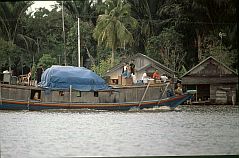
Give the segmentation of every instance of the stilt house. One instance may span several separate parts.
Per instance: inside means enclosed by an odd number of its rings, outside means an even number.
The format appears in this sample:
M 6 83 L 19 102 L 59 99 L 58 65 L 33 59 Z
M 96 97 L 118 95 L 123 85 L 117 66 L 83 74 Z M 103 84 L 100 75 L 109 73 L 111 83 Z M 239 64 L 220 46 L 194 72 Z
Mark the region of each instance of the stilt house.
M 195 101 L 198 102 L 204 102 L 212 104 L 235 104 L 236 98 L 236 93 L 238 89 L 238 74 L 234 71 L 225 65 L 214 58 L 214 57 L 210 56 L 194 67 L 182 76 L 181 75 L 182 81 L 182 83 L 186 90 L 197 90 L 197 92 L 195 96 Z

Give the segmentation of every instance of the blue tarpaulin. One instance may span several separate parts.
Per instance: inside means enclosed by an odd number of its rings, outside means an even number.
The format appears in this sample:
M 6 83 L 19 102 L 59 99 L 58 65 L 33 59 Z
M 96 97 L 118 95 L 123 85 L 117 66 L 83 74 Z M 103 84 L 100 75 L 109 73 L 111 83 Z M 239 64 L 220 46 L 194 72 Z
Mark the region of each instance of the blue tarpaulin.
M 109 87 L 102 78 L 92 71 L 83 67 L 65 66 L 53 66 L 45 70 L 41 77 L 41 81 L 39 84 L 40 87 L 48 89 L 60 89 L 64 90 L 65 89 L 69 89 L 71 84 L 73 90 L 74 89 L 81 91 L 91 91 L 104 90 L 109 89 Z

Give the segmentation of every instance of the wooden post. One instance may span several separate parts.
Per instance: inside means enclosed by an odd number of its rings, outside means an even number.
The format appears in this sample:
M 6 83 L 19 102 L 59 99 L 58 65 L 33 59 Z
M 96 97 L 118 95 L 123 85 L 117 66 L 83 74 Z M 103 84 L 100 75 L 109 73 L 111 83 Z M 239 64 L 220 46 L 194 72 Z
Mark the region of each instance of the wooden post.
M 158 101 L 157 106 L 159 104 L 161 100 L 167 89 L 170 84 L 171 83 L 165 83 L 167 84 L 162 95 Z
M 2 104 L 2 85 L 0 81 L 0 94 L 1 106 Z
M 72 101 L 72 85 L 70 85 L 70 104 Z
M 139 103 L 138 107 L 142 106 L 141 105 L 141 101 L 142 102 L 145 96 L 151 82 L 149 81 L 148 80 L 148 84 L 145 90 L 140 102 Z
M 198 101 L 197 96 L 198 98 L 197 92 L 198 94 L 197 86 L 196 84 L 196 103 Z

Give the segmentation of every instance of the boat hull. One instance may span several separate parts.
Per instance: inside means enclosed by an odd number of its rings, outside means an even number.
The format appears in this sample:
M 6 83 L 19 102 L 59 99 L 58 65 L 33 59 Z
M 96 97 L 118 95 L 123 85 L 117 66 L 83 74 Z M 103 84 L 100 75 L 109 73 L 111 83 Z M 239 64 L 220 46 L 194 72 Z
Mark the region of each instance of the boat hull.
M 181 104 L 185 101 L 191 98 L 191 95 L 187 94 L 166 98 L 161 100 L 143 101 L 139 104 L 139 102 L 134 102 L 114 103 L 54 103 L 40 102 L 32 100 L 28 101 L 5 100 L 1 100 L 0 105 L 0 110 L 37 110 L 56 109 L 85 109 L 106 110 L 114 110 L 118 111 L 134 109 L 134 108 L 138 109 L 151 108 L 163 106 L 167 106 L 171 108 L 174 108 Z

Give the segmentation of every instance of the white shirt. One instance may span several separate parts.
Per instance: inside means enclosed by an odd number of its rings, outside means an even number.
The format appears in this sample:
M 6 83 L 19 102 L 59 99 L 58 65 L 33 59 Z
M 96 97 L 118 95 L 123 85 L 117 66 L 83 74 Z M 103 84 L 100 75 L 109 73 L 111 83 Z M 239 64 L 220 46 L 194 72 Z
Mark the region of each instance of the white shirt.
M 124 73 L 127 69 L 127 66 L 126 65 L 123 67 Z
M 145 73 L 143 73 L 142 78 L 143 81 L 146 77 L 147 79 L 147 74 Z
M 166 82 L 168 78 L 167 76 L 161 76 L 161 80 L 164 82 Z

